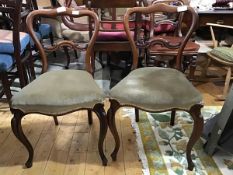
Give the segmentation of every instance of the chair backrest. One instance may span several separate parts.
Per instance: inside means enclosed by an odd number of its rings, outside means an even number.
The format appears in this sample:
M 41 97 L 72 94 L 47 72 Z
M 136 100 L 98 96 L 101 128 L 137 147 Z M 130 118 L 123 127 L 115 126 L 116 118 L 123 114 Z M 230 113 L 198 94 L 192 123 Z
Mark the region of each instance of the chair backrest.
M 36 46 L 39 51 L 42 63 L 42 73 L 46 72 L 48 67 L 47 58 L 45 51 L 54 51 L 59 49 L 65 46 L 68 47 L 75 49 L 75 50 L 86 51 L 85 59 L 85 63 L 86 69 L 89 73 L 93 74 L 92 62 L 93 60 L 91 59 L 93 47 L 94 44 L 99 30 L 99 22 L 98 17 L 94 12 L 87 10 L 74 10 L 70 8 L 62 7 L 60 7 L 56 9 L 52 9 L 36 10 L 34 11 L 29 14 L 26 21 L 28 30 Z M 91 40 L 87 43 L 79 43 L 76 41 L 66 40 L 60 41 L 52 46 L 44 47 L 42 45 L 36 36 L 36 35 L 33 29 L 33 21 L 35 18 L 42 17 L 53 18 L 59 16 L 63 18 L 68 17 L 73 18 L 77 18 L 85 16 L 92 18 L 93 22 L 93 34 L 90 39 Z M 67 21 L 66 26 L 72 30 L 80 30 L 80 26 L 76 24 L 77 23 L 71 21 Z
M 176 36 L 182 36 L 182 31 L 181 31 L 183 19 L 183 13 L 175 13 L 177 14 L 171 13 L 173 14 L 169 13 L 165 12 L 167 13 L 155 14 L 159 16 L 155 16 L 151 14 L 150 27 L 150 34 L 151 38 L 154 34 L 154 33 L 159 34 L 165 33 Z M 181 6 L 185 5 L 185 4 L 184 0 L 156 0 L 152 1 L 152 4 L 164 3 L 170 5 L 177 6 Z
M 8 17 L 4 19 L 7 19 L 9 23 L 10 21 L 10 28 L 13 32 L 13 36 L 12 41 L 13 39 L 14 54 L 14 58 L 19 58 L 20 56 L 21 47 L 20 42 L 20 25 L 22 21 L 21 20 L 21 15 L 22 0 L 0 0 L 0 12 L 6 15 Z
M 119 17 L 118 15 L 119 13 L 123 16 L 125 9 L 128 8 L 140 6 L 141 2 L 141 0 L 111 0 L 113 1 L 105 0 L 85 0 L 85 2 L 86 6 L 90 9 L 101 9 L 100 18 L 103 23 L 101 25 L 104 30 L 109 29 L 111 30 L 118 29 L 122 30 L 123 29 L 123 25 L 121 25 L 123 22 L 123 17 Z M 107 16 L 105 16 L 105 10 L 108 9 L 109 15 Z M 135 21 L 139 21 L 138 17 L 135 17 Z M 119 26 L 121 27 L 116 27 Z
M 133 69 L 137 68 L 138 62 L 138 54 L 137 47 L 134 40 L 130 34 L 129 19 L 130 16 L 135 13 L 139 13 L 149 15 L 147 14 L 162 13 L 166 12 L 169 13 L 190 13 L 192 17 L 191 21 L 192 21 L 191 25 L 185 37 L 184 38 L 182 43 L 177 43 L 176 45 L 172 45 L 168 43 L 169 42 L 163 39 L 159 38 L 158 38 L 154 40 L 150 40 L 150 41 L 145 40 L 143 47 L 149 48 L 150 47 L 157 44 L 163 46 L 172 48 L 176 48 L 180 50 L 183 50 L 192 34 L 195 28 L 196 28 L 198 16 L 194 9 L 192 7 L 186 6 L 182 6 L 176 7 L 178 6 L 173 6 L 162 3 L 157 3 L 159 4 L 153 4 L 147 7 L 136 7 L 128 9 L 124 17 L 124 24 L 128 39 L 129 39 L 133 54 L 133 62 L 132 69 Z M 177 68 L 180 64 L 179 60 L 181 60 L 182 54 L 182 52 L 178 52 L 178 54 L 176 58 L 176 66 Z

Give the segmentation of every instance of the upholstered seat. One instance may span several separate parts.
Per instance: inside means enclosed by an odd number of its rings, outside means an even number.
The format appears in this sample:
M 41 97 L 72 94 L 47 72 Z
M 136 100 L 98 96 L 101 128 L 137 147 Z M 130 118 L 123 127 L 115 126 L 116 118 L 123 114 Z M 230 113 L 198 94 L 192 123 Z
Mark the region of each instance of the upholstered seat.
M 195 104 L 202 102 L 202 97 L 200 94 L 186 78 L 182 73 L 174 69 L 166 68 L 150 67 L 133 70 L 130 74 L 111 89 L 110 94 L 111 98 L 116 100 L 122 105 L 129 105 L 136 106 L 139 108 L 150 111 L 160 111 L 169 110 L 173 108 L 188 110 Z
M 6 54 L 4 54 L 0 53 L 0 71 L 8 71 L 10 67 L 11 68 L 13 64 L 13 59 L 12 55 Z
M 72 111 L 83 108 L 93 108 L 95 104 L 103 102 L 104 98 L 103 94 L 101 90 L 95 82 L 92 77 L 87 71 L 77 70 L 62 70 L 58 71 L 48 72 L 43 74 L 34 81 L 24 88 L 18 93 L 12 97 L 12 108 L 21 110 L 25 113 L 29 113 L 33 112 L 36 113 L 40 113 L 48 115 L 60 115 Z
M 121 32 L 121 31 L 119 32 L 99 32 L 98 36 L 97 37 L 97 41 L 127 41 L 127 39 L 128 41 L 127 36 L 125 32 Z M 134 32 L 132 31 L 131 30 L 131 35 L 134 36 Z
M 176 110 L 183 110 L 189 113 L 194 121 L 193 131 L 192 132 L 186 148 L 186 154 L 189 170 L 193 170 L 194 166 L 191 156 L 191 151 L 194 145 L 201 135 L 203 126 L 203 117 L 201 117 L 202 100 L 202 96 L 180 71 L 176 69 L 153 67 L 137 68 L 138 65 L 139 51 L 142 46 L 146 48 L 148 43 L 145 42 L 145 47 L 142 43 L 138 49 L 135 42 L 135 39 L 130 35 L 129 18 L 132 14 L 141 14 L 147 16 L 153 16 L 157 13 L 170 13 L 175 14 L 179 11 L 178 7 L 170 6 L 163 3 L 157 3 L 159 4 L 154 4 L 148 7 L 143 7 L 131 8 L 126 11 L 124 18 L 124 27 L 130 43 L 133 57 L 132 71 L 126 77 L 110 90 L 110 95 L 109 99 L 110 103 L 110 107 L 108 111 L 108 122 L 109 128 L 115 140 L 115 147 L 111 155 L 112 159 L 116 160 L 120 145 L 120 138 L 118 134 L 115 119 L 118 109 L 125 106 L 135 108 L 135 117 L 137 122 L 139 122 L 139 109 L 151 112 L 171 111 L 171 117 L 170 124 L 174 126 Z M 185 7 L 186 11 L 192 15 L 192 19 L 195 20 L 196 12 L 190 7 Z M 166 46 L 167 44 L 161 40 L 157 43 Z M 182 53 L 176 56 L 181 57 Z
M 92 115 L 92 111 L 95 113 L 99 120 L 100 128 L 98 143 L 99 154 L 103 165 L 107 165 L 107 159 L 104 154 L 103 145 L 107 130 L 107 118 L 103 107 L 104 97 L 103 93 L 96 83 L 92 76 L 93 72 L 91 62 L 93 54 L 92 55 L 93 46 L 99 30 L 99 24 L 98 17 L 94 12 L 87 10 L 83 10 L 75 11 L 69 8 L 61 7 L 60 8 L 47 10 L 35 10 L 30 13 L 27 18 L 27 25 L 28 31 L 34 42 L 39 52 L 39 54 L 42 64 L 42 75 L 41 75 L 31 83 L 26 86 L 11 98 L 11 110 L 14 115 L 11 122 L 12 130 L 15 135 L 26 148 L 28 152 L 29 156 L 25 164 L 28 168 L 32 166 L 34 153 L 33 147 L 25 135 L 22 129 L 21 121 L 23 117 L 30 113 L 36 113 L 53 116 L 56 125 L 58 125 L 57 117 L 66 114 L 80 110 L 87 110 L 88 114 L 87 116 L 89 124 L 93 123 Z M 41 43 L 38 39 L 34 31 L 33 25 L 33 21 L 38 18 L 43 17 L 54 17 L 66 16 L 69 18 L 74 18 L 78 20 L 81 16 L 89 17 L 93 22 L 93 31 L 89 42 L 87 42 L 83 47 L 83 42 L 80 43 L 66 40 L 60 41 L 55 45 L 49 48 L 43 47 Z M 84 56 L 85 58 L 85 70 L 63 70 L 47 72 L 48 68 L 47 56 L 45 51 L 51 52 L 61 48 L 62 47 L 71 47 L 76 50 L 85 52 Z M 71 30 L 73 25 L 77 28 L 77 23 L 71 23 L 67 25 Z
M 214 48 L 214 49 L 210 51 L 210 55 L 211 54 L 215 56 L 219 59 L 221 59 L 225 61 L 231 62 L 232 64 L 233 60 L 233 48 L 227 47 L 218 47 Z
M 8 53 L 10 54 L 14 53 L 13 38 L 13 32 L 10 30 L 4 30 L 0 29 L 0 53 Z M 25 49 L 26 47 L 29 42 L 29 38 L 30 38 L 28 34 L 23 32 L 20 32 L 19 36 L 20 38 L 21 54 Z
M 52 28 L 50 24 L 39 24 L 39 28 L 38 32 L 41 34 L 42 38 L 45 38 L 49 37 L 50 33 L 52 32 Z

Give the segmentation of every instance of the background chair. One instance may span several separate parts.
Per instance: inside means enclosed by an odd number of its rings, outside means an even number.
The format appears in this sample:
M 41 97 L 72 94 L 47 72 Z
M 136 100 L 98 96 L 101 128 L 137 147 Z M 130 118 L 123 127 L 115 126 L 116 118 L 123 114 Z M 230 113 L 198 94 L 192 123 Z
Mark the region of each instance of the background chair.
M 225 83 L 222 95 L 218 95 L 216 99 L 219 100 L 225 100 L 226 97 L 228 93 L 230 81 L 232 79 L 232 75 L 233 57 L 233 45 L 229 46 L 223 46 L 219 45 L 219 43 L 216 38 L 214 28 L 218 28 L 222 30 L 227 29 L 233 29 L 233 26 L 222 25 L 220 24 L 207 23 L 208 26 L 210 26 L 210 30 L 212 38 L 214 49 L 207 53 L 208 57 L 208 59 L 205 69 L 204 67 L 205 72 L 204 75 L 206 75 L 207 70 L 209 66 L 213 63 L 217 63 L 217 66 L 224 68 L 227 72 L 225 79 Z
M 15 78 L 19 78 L 20 87 L 22 88 L 35 78 L 35 74 L 29 42 L 30 38 L 28 34 L 20 31 L 23 30 L 23 26 L 24 26 L 22 18 L 22 14 L 26 14 L 28 12 L 21 12 L 22 1 L 6 1 L 0 0 L 0 11 L 4 17 L 0 16 L 3 20 L 1 26 L 3 27 L 0 31 L 0 54 L 1 70 L 2 74 L 1 78 L 2 78 L 3 90 L 1 96 L 3 95 L 5 90 L 8 101 L 11 97 L 9 87 Z
M 141 0 L 115 0 L 111 1 L 105 0 L 87 0 L 86 2 L 86 6 L 90 9 L 95 10 L 99 15 L 100 20 L 101 18 L 101 28 L 94 46 L 94 49 L 95 53 L 99 53 L 99 57 L 101 64 L 102 62 L 102 53 L 106 53 L 108 58 L 108 62 L 109 64 L 111 58 L 111 54 L 113 54 L 119 52 L 131 52 L 131 48 L 130 46 L 124 30 L 123 23 L 123 15 L 126 9 L 127 8 L 139 6 L 141 5 Z M 136 40 L 136 33 L 137 35 L 136 27 L 139 23 L 140 17 L 141 16 L 137 14 L 137 15 L 131 18 L 131 33 L 134 37 Z M 127 59 L 125 61 L 125 69 L 127 69 L 129 64 L 131 65 L 132 59 L 130 59 L 127 55 Z
M 133 53 L 133 64 L 132 68 L 137 70 L 131 71 L 129 75 L 112 88 L 110 92 L 110 102 L 111 104 L 107 114 L 109 127 L 116 142 L 114 150 L 111 155 L 112 159 L 116 160 L 118 149 L 119 151 L 120 143 L 119 136 L 116 128 L 115 119 L 116 110 L 123 106 L 133 107 L 139 109 L 151 112 L 182 110 L 189 112 L 194 121 L 193 131 L 187 144 L 186 153 L 188 164 L 188 169 L 192 170 L 194 166 L 191 157 L 191 152 L 192 148 L 201 135 L 203 127 L 203 119 L 201 115 L 202 101 L 201 95 L 190 82 L 186 79 L 185 75 L 176 69 L 166 68 L 150 67 L 136 69 L 137 68 L 138 62 L 138 50 L 133 38 L 130 33 L 129 24 L 129 16 L 134 13 L 151 14 L 160 12 L 165 13 L 163 12 L 175 13 L 179 11 L 179 7 L 169 6 L 161 3 L 159 4 L 155 4 L 148 7 L 136 7 L 128 9 L 124 17 L 124 22 L 125 28 Z M 196 11 L 190 7 L 183 7 L 182 9 L 191 13 L 193 22 L 191 32 L 195 26 L 197 17 Z M 159 44 L 165 47 L 170 45 L 166 41 L 159 38 L 153 41 L 153 45 Z M 182 54 L 178 54 L 176 60 L 178 62 Z M 185 45 L 180 46 L 185 48 Z M 174 121 L 174 118 L 170 119 Z
M 145 38 L 146 42 L 150 40 L 159 39 L 159 38 L 165 40 L 172 45 L 176 45 L 176 43 L 180 43 L 180 47 L 166 47 L 159 45 L 152 45 L 146 49 L 146 63 L 150 63 L 152 59 L 155 66 L 170 67 L 179 69 L 179 70 L 184 72 L 190 64 L 190 75 L 193 79 L 193 73 L 194 75 L 196 57 L 200 46 L 191 39 L 190 38 L 195 29 L 192 25 L 193 25 L 193 21 L 184 22 L 184 16 L 189 16 L 189 14 L 181 12 L 173 13 L 165 12 L 167 13 L 157 14 L 159 13 L 153 15 L 148 18 L 150 25 L 145 27 L 150 31 Z M 151 3 L 153 4 L 164 3 L 175 6 L 181 6 L 185 4 L 182 0 L 175 1 L 173 0 L 156 0 Z M 180 60 L 174 60 L 178 54 L 181 54 Z M 194 29 L 191 32 L 190 28 Z
M 11 122 L 12 130 L 15 135 L 19 140 L 26 147 L 29 154 L 29 158 L 25 164 L 27 168 L 32 166 L 32 164 L 34 151 L 32 145 L 24 134 L 21 125 L 21 121 L 24 116 L 31 113 L 37 113 L 52 116 L 58 116 L 80 110 L 88 110 L 89 125 L 92 123 L 92 115 L 91 111 L 94 111 L 99 119 L 100 125 L 100 130 L 98 146 L 99 152 L 103 165 L 107 165 L 107 160 L 104 154 L 103 147 L 104 138 L 105 138 L 107 130 L 107 124 L 105 112 L 103 108 L 104 95 L 101 90 L 95 82 L 92 76 L 93 70 L 91 64 L 91 57 L 94 43 L 98 34 L 99 24 L 98 18 L 95 13 L 87 10 L 83 10 L 77 11 L 63 7 L 57 9 L 39 10 L 32 11 L 27 19 L 27 24 L 28 30 L 39 52 L 42 64 L 42 75 L 40 76 L 34 81 L 25 87 L 18 93 L 12 97 L 11 104 L 11 110 L 14 115 Z M 93 34 L 89 42 L 80 44 L 76 42 L 64 40 L 57 43 L 50 47 L 44 48 L 39 41 L 33 29 L 33 20 L 42 16 L 51 17 L 62 16 L 60 17 L 68 16 L 75 18 L 82 16 L 90 16 L 93 20 Z M 86 52 L 85 58 L 86 68 L 87 71 L 81 70 L 65 70 L 46 72 L 48 66 L 45 51 L 53 51 L 64 46 L 69 47 Z M 76 31 L 76 27 L 75 23 L 70 23 L 66 25 Z

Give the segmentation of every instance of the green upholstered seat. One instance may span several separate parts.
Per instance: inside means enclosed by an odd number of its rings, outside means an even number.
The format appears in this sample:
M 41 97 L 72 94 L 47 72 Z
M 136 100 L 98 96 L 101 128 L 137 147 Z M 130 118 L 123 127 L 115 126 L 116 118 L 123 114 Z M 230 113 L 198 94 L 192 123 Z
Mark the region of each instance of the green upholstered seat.
M 169 110 L 175 108 L 189 110 L 191 106 L 202 102 L 202 97 L 201 95 L 186 78 L 182 73 L 174 69 L 166 68 L 149 67 L 137 69 L 133 71 L 125 78 L 112 88 L 110 92 L 110 98 L 117 100 L 121 105 L 135 106 L 142 109 L 152 111 L 158 111 Z
M 81 108 L 93 108 L 95 104 L 103 102 L 104 96 L 101 90 L 95 82 L 92 76 L 88 72 L 80 70 L 58 70 L 60 71 L 55 71 L 44 73 L 31 83 L 25 87 L 18 93 L 12 97 L 11 104 L 11 108 L 15 109 L 19 109 L 25 113 L 40 113 L 50 115 L 59 115 L 74 111 Z
M 213 49 L 210 53 L 215 56 L 219 58 L 220 59 L 225 60 L 223 61 L 233 62 L 233 48 L 225 47 L 217 47 Z

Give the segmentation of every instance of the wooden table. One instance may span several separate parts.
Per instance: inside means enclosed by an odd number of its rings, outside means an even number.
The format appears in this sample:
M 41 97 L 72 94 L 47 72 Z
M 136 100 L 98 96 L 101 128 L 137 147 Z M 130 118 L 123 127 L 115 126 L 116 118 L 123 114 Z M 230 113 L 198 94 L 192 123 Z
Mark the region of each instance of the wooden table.
M 210 10 L 206 11 L 198 11 L 199 19 L 199 27 L 207 26 L 206 25 L 207 21 L 209 23 L 216 23 L 228 25 L 232 25 L 233 27 L 233 10 Z

